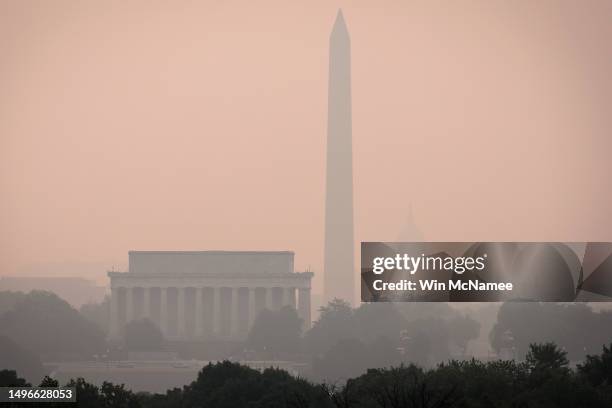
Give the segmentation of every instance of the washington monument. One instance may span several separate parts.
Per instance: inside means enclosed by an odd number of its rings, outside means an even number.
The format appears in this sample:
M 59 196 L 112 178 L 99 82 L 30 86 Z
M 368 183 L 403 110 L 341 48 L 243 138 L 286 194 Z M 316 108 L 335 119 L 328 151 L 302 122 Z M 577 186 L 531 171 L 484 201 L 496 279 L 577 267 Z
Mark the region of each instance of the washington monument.
M 350 59 L 350 38 L 341 9 L 337 15 L 330 37 L 329 70 L 326 179 L 325 236 L 324 271 L 325 297 L 326 302 L 336 297 L 353 303 L 355 290 L 354 281 L 354 251 L 353 206 L 351 90 Z

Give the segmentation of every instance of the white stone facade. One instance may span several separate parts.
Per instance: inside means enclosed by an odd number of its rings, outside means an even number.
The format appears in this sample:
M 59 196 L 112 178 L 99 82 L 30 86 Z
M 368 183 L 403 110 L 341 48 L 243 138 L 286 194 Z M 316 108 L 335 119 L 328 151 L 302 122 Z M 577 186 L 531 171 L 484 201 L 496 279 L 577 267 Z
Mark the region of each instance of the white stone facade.
M 168 340 L 222 339 L 227 341 L 244 339 L 259 312 L 265 308 L 273 310 L 286 306 L 294 307 L 303 321 L 304 329 L 310 328 L 311 319 L 311 272 L 297 273 L 293 271 L 293 253 L 289 252 L 169 251 L 131 251 L 129 255 L 129 272 L 108 272 L 111 284 L 110 338 L 120 339 L 124 325 L 134 319 L 148 318 L 158 325 Z

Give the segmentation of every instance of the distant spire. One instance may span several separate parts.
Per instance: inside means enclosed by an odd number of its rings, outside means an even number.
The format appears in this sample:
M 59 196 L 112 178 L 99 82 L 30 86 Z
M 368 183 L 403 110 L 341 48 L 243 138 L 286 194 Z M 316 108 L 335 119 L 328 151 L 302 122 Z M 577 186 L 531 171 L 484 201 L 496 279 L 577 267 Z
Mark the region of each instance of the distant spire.
M 327 139 L 325 225 L 324 284 L 326 301 L 338 298 L 354 303 L 355 295 L 354 238 L 353 213 L 353 185 L 352 140 L 350 39 L 341 9 L 339 11 L 330 36 L 329 63 L 328 113 Z
M 336 18 L 331 34 L 331 38 L 337 36 L 341 34 L 347 37 L 349 37 L 348 29 L 341 9 L 339 9 Z

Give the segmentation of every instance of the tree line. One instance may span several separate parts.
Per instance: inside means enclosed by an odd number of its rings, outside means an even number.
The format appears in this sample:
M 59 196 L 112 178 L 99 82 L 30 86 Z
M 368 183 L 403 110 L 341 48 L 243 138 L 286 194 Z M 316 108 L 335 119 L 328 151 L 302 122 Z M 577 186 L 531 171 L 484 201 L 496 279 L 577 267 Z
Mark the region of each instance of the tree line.
M 604 346 L 601 353 L 589 356 L 575 368 L 570 367 L 566 352 L 553 343 L 535 343 L 530 345 L 524 361 L 498 360 L 485 362 L 474 359 L 461 361 L 451 360 L 428 369 L 412 364 L 373 369 L 368 369 L 363 373 L 340 383 L 317 383 L 293 376 L 282 370 L 271 368 L 260 371 L 228 361 L 209 364 L 201 369 L 195 381 L 183 387 L 169 390 L 164 394 L 134 393 L 123 386 L 105 382 L 100 386 L 93 385 L 80 378 L 71 380 L 65 385 L 76 388 L 78 407 L 97 408 L 173 408 L 204 407 L 227 408 L 474 408 L 498 407 L 503 408 L 566 408 L 584 407 L 595 408 L 612 406 L 612 345 Z M 0 370 L 0 386 L 29 386 L 26 380 L 18 377 L 16 371 Z M 45 377 L 40 385 L 50 387 L 59 386 L 56 380 Z

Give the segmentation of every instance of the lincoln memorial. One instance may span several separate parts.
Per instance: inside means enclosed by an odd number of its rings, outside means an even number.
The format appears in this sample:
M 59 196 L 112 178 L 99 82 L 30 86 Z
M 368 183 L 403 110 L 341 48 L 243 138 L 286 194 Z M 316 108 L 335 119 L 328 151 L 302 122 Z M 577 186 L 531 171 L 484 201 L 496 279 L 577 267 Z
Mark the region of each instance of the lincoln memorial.
M 129 256 L 129 267 L 127 272 L 108 272 L 111 289 L 110 312 L 110 337 L 115 340 L 121 337 L 125 324 L 136 319 L 148 318 L 157 324 L 166 338 L 172 340 L 216 339 L 233 340 L 244 339 L 259 312 L 264 309 L 277 310 L 284 306 L 296 308 L 306 330 L 311 325 L 311 272 L 294 272 L 294 253 L 285 251 L 274 252 L 192 251 L 130 251 Z

